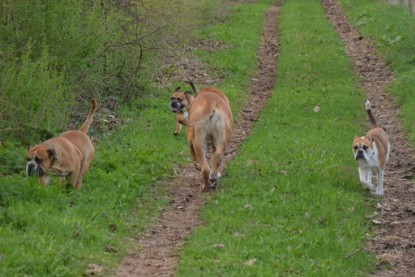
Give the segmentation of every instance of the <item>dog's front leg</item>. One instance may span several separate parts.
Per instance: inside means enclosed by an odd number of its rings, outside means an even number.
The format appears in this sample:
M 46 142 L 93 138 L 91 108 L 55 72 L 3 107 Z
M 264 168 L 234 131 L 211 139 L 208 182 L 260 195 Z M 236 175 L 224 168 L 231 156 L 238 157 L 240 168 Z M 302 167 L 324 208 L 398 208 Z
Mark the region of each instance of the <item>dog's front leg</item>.
M 379 196 L 382 196 L 384 194 L 383 190 L 384 174 L 384 170 L 380 169 L 378 171 L 378 181 L 377 185 L 376 192 L 375 194 Z
M 175 113 L 175 130 L 174 135 L 176 135 L 180 134 L 182 128 L 182 124 L 179 123 L 179 119 L 184 118 L 182 117 L 184 116 L 179 113 Z
M 176 126 L 175 130 L 174 135 L 179 135 L 181 131 L 182 127 L 182 125 L 178 122 L 176 120 Z
M 373 190 L 372 177 L 372 172 L 370 168 L 364 169 L 358 167 L 360 182 L 369 189 L 372 190 Z
M 45 174 L 41 177 L 39 177 L 39 184 L 42 186 L 46 186 L 48 184 L 49 180 L 49 176 L 46 174 Z

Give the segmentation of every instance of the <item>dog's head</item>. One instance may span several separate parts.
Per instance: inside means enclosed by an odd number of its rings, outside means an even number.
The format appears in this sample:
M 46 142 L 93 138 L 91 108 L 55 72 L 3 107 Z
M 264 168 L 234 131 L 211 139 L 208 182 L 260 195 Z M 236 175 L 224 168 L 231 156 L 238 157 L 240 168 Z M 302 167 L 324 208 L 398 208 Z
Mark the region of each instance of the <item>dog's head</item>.
M 356 136 L 354 139 L 352 148 L 354 155 L 355 160 L 362 160 L 367 161 L 371 158 L 373 150 L 373 143 L 374 141 L 372 137 L 368 137 L 364 136 L 365 137 L 360 137 Z
M 27 154 L 26 172 L 28 176 L 33 176 L 42 177 L 48 169 L 52 167 L 53 164 L 56 160 L 56 155 L 54 150 L 49 146 L 42 144 L 41 145 L 37 145 L 30 148 Z
M 180 87 L 176 88 L 171 97 L 170 101 L 170 105 L 172 112 L 176 113 L 183 112 L 187 111 L 189 108 L 194 97 L 189 95 L 193 91 L 181 92 L 180 91 Z

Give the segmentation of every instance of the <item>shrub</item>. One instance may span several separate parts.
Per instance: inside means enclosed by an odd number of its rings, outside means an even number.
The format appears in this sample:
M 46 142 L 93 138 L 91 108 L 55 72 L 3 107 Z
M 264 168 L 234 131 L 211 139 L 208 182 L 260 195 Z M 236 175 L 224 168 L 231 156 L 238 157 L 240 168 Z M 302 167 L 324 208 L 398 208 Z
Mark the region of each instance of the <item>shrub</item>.
M 47 52 L 43 51 L 42 56 L 35 60 L 30 59 L 30 47 L 19 59 L 13 59 L 2 66 L 2 77 L 0 81 L 1 115 L 0 113 L 1 121 L 0 126 L 2 131 L 0 134 L 0 141 L 4 141 L 7 136 L 12 136 L 26 144 L 31 143 L 51 137 L 54 133 L 60 130 L 67 124 L 66 107 L 72 100 L 65 90 L 62 76 L 56 69 Z

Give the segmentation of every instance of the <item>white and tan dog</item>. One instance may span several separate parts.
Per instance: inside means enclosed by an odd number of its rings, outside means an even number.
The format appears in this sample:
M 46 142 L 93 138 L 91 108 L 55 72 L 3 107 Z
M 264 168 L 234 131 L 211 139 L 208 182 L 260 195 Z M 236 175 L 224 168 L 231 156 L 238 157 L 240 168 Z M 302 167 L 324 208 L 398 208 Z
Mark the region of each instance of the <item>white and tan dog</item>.
M 388 136 L 384 130 L 378 126 L 374 117 L 371 111 L 371 104 L 367 99 L 366 104 L 366 110 L 371 123 L 371 128 L 364 137 L 355 137 L 352 148 L 353 148 L 354 157 L 358 165 L 358 167 L 360 182 L 370 190 L 374 189 L 372 182 L 372 170 L 377 171 L 377 180 L 376 195 L 380 196 L 384 194 L 383 189 L 385 164 L 386 165 L 389 160 L 390 152 L 390 145 Z
M 228 98 L 220 90 L 210 87 L 206 87 L 199 91 L 192 104 L 190 109 L 188 118 L 183 118 L 178 121 L 190 129 L 190 137 L 188 137 L 191 154 L 194 162 L 197 160 L 200 164 L 204 182 L 201 187 L 201 191 L 206 191 L 217 187 L 220 175 L 218 170 L 221 164 L 223 155 L 226 147 L 230 140 L 232 132 L 231 128 L 233 117 Z M 206 158 L 207 147 L 210 145 L 213 154 L 208 165 Z
M 82 126 L 79 130 L 75 130 L 67 131 L 58 137 L 50 139 L 40 144 L 34 146 L 29 149 L 27 156 L 27 160 L 26 171 L 29 176 L 38 176 L 40 185 L 46 185 L 49 180 L 49 174 L 57 175 L 61 177 L 61 186 L 64 177 L 68 176 L 72 185 L 75 189 L 79 189 L 82 184 L 83 178 L 89 168 L 95 153 L 94 147 L 87 133 L 92 122 L 97 106 L 95 98 L 92 102 L 92 106 L 86 119 Z

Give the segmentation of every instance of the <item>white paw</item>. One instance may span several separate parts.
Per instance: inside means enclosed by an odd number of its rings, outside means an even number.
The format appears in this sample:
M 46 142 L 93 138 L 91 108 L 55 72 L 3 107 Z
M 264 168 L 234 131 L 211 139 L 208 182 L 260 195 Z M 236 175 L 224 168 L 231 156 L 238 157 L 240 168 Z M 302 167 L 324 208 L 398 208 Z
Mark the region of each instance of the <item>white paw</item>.
M 382 196 L 384 194 L 383 191 L 377 190 L 376 189 L 375 195 L 380 196 Z
M 373 184 L 365 181 L 361 181 L 362 185 L 363 185 L 370 190 L 373 190 L 374 188 Z

